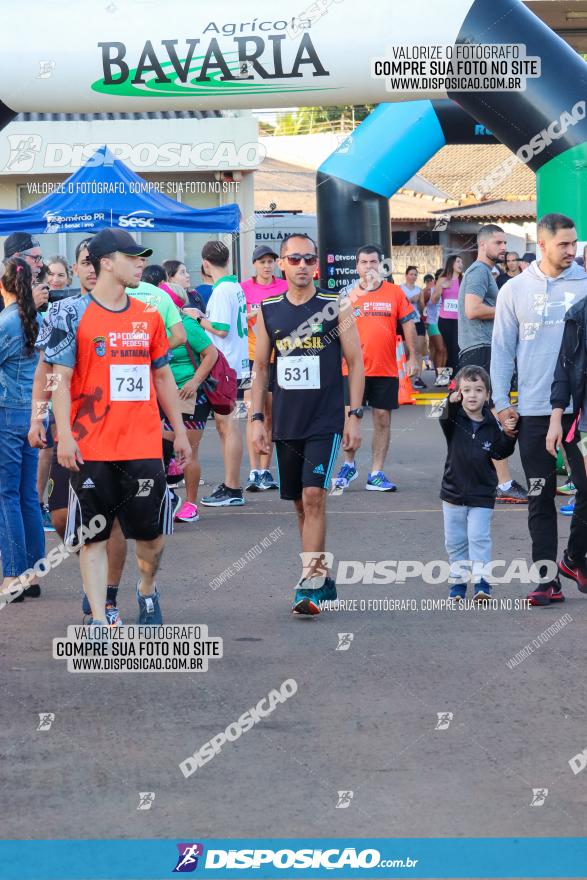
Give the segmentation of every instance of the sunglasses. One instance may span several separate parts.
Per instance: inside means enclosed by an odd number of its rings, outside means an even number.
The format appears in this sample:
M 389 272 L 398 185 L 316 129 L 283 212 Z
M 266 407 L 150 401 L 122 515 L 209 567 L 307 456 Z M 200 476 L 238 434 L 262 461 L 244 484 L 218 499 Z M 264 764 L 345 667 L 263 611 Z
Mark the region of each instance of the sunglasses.
M 318 255 L 309 253 L 303 255 L 295 253 L 286 256 L 285 258 L 291 266 L 298 266 L 303 259 L 305 265 L 310 266 L 314 266 L 318 259 Z

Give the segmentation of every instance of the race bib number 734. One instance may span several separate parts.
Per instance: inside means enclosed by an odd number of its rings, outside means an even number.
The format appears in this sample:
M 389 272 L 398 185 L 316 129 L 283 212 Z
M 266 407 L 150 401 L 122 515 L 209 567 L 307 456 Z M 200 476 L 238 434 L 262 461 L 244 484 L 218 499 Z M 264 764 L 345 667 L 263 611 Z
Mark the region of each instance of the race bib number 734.
M 146 401 L 150 399 L 150 368 L 149 364 L 135 365 L 117 365 L 110 365 L 110 401 Z

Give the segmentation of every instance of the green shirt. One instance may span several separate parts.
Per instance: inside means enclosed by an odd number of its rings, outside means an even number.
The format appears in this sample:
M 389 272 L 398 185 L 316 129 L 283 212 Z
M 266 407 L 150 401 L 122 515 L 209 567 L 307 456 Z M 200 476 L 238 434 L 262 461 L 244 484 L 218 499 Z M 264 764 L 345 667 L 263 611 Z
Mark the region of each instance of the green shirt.
M 193 378 L 195 371 L 193 364 L 189 356 L 185 344 L 173 349 L 170 366 L 177 386 L 181 388 L 185 383 Z M 200 364 L 199 354 L 212 344 L 212 340 L 194 319 L 184 316 L 183 325 L 186 331 L 187 340 L 195 356 L 196 364 Z
M 169 338 L 171 326 L 181 322 L 182 318 L 175 304 L 167 292 L 147 282 L 141 282 L 137 288 L 127 288 L 126 293 L 134 298 L 154 307 L 160 314 L 164 324 L 167 335 Z

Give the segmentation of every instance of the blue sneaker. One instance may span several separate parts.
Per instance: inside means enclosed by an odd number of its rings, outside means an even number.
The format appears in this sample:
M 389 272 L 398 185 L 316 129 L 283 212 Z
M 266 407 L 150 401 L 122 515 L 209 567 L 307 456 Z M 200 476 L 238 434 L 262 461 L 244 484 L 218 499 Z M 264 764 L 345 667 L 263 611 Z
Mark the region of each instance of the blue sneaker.
M 263 491 L 264 487 L 262 477 L 262 472 L 258 470 L 252 470 L 249 476 L 249 480 L 246 487 L 246 491 L 251 492 L 256 492 Z
M 574 497 L 569 504 L 561 506 L 560 511 L 561 515 L 566 516 L 572 516 L 574 511 L 575 503 Z
M 370 474 L 366 486 L 366 490 L 385 492 L 395 492 L 397 489 L 397 485 L 387 479 L 387 478 L 383 472 L 379 471 L 374 474 Z
M 108 616 L 108 612 L 109 606 L 116 607 L 116 600 L 118 589 L 113 587 L 108 587 L 107 592 L 106 607 L 106 616 Z M 83 615 L 87 615 L 91 616 L 91 607 L 87 595 L 84 591 L 82 601 L 82 609 Z
M 345 461 L 342 466 L 333 482 L 334 488 L 343 489 L 348 488 L 349 484 L 358 477 L 358 469 Z
M 159 625 L 163 623 L 162 615 L 159 603 L 160 596 L 159 591 L 155 588 L 155 593 L 150 596 L 144 596 L 139 593 L 137 583 L 137 598 L 139 606 L 139 616 L 137 622 L 140 625 Z
M 300 581 L 300 585 L 296 590 L 292 610 L 297 615 L 315 616 L 321 612 L 321 603 L 328 601 L 335 601 L 337 597 L 336 585 L 333 579 L 328 577 L 323 579 L 324 583 L 319 588 L 311 588 L 303 585 L 322 580 L 321 578 Z
M 485 601 L 491 599 L 492 589 L 490 585 L 482 577 L 477 585 L 475 585 L 474 596 L 475 600 L 480 602 Z
M 465 584 L 454 584 L 451 588 L 449 594 L 449 598 L 456 601 L 460 601 L 464 600 L 466 595 L 467 585 Z
M 272 474 L 270 470 L 266 469 L 261 474 L 261 486 L 262 490 L 275 490 L 279 488 L 279 484 L 275 481 Z

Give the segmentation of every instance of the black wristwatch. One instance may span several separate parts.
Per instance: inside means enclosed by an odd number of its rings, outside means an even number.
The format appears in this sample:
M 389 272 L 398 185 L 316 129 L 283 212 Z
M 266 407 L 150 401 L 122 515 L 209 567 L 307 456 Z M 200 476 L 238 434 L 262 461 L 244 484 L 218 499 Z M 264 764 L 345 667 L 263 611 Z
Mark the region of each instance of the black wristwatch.
M 354 409 L 350 409 L 348 415 L 351 416 L 355 416 L 359 419 L 363 419 L 364 411 L 363 407 L 359 407 Z
M 265 421 L 265 417 L 264 413 L 260 412 L 256 412 L 252 414 L 251 418 L 251 422 L 258 421 L 264 422 Z

